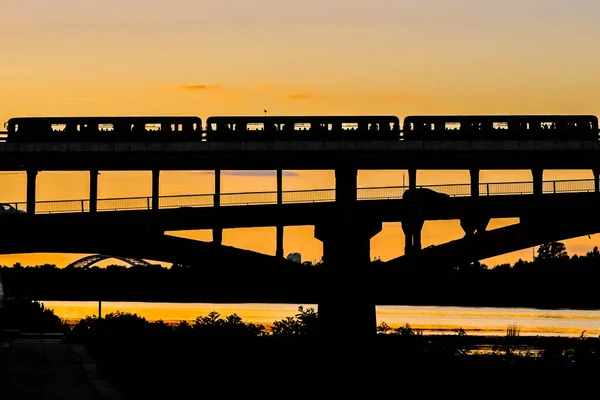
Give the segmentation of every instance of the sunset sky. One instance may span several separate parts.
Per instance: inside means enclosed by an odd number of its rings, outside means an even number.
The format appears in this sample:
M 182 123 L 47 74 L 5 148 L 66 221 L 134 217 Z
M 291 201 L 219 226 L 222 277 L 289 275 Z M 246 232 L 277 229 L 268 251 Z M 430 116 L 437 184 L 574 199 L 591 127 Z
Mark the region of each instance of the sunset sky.
M 65 115 L 209 115 L 261 114 L 264 108 L 272 115 L 299 114 L 393 114 L 401 117 L 411 114 L 559 114 L 600 114 L 600 54 L 595 48 L 600 35 L 600 4 L 595 0 L 507 0 L 501 1 L 453 0 L 306 0 L 302 2 L 222 0 L 106 0 L 99 2 L 72 0 L 3 0 L 1 7 L 0 42 L 4 56 L 0 68 L 0 121 L 17 116 Z M 38 179 L 38 200 L 83 198 L 88 195 L 88 173 L 43 172 Z M 99 197 L 150 195 L 150 173 L 101 173 Z M 213 193 L 212 173 L 195 172 L 163 173 L 160 194 Z M 275 254 L 275 228 L 225 232 L 224 244 Z M 315 260 L 321 257 L 321 243 L 312 237 L 312 227 L 286 228 L 285 252 L 301 252 L 305 260 Z M 386 224 L 382 233 L 372 240 L 372 256 L 389 259 L 403 254 L 403 234 L 399 224 Z M 248 177 L 229 171 L 223 175 L 223 192 L 275 190 L 273 173 Z M 284 190 L 334 187 L 332 171 L 295 171 L 284 179 Z M 462 237 L 458 221 L 426 224 L 423 234 L 424 247 Z M 0 173 L 0 201 L 23 201 L 25 197 L 25 174 Z M 469 178 L 466 171 L 421 171 L 418 184 L 467 183 Z M 53 262 L 64 266 L 79 255 L 1 255 L 0 264 Z M 405 171 L 360 172 L 360 186 L 401 185 Z M 530 172 L 485 171 L 481 182 L 531 180 Z M 568 240 L 568 251 L 581 254 L 600 242 L 599 237 Z M 593 178 L 590 171 L 547 171 L 545 179 Z M 530 249 L 488 261 L 494 263 L 532 258 Z M 185 235 L 210 241 L 210 231 Z M 515 221 L 495 221 L 493 227 Z

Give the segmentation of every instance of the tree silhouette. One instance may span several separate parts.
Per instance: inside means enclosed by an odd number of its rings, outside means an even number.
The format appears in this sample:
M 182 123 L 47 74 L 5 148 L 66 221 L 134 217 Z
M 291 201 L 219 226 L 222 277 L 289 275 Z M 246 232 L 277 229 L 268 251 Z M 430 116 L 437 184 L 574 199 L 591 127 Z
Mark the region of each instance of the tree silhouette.
M 565 247 L 564 243 L 560 242 L 551 242 L 540 246 L 537 251 L 538 255 L 535 260 L 551 260 L 568 259 L 569 257 Z
M 600 252 L 598 246 L 595 246 L 592 251 L 587 253 L 586 256 L 588 259 L 596 261 L 596 260 L 600 260 Z

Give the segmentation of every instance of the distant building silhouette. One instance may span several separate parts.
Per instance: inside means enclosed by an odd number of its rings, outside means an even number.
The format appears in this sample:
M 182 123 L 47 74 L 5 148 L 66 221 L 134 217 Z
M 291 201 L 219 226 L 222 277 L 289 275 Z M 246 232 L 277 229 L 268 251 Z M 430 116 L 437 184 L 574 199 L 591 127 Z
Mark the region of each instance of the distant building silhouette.
M 289 253 L 286 258 L 287 260 L 299 263 L 303 262 L 302 261 L 301 254 L 299 253 Z

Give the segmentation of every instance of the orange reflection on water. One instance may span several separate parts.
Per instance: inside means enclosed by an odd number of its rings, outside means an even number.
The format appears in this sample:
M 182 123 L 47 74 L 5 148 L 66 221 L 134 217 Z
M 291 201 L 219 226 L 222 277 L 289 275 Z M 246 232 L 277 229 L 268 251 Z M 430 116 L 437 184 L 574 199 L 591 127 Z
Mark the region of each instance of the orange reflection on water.
M 385 323 L 393 329 L 409 324 L 414 329 L 420 329 L 426 334 L 453 334 L 461 328 L 469 335 L 506 335 L 508 327 L 516 327 L 520 336 L 580 336 L 583 332 L 586 337 L 600 336 L 600 310 L 547 310 L 508 308 L 495 308 L 404 306 L 377 306 L 377 324 Z M 235 314 L 241 317 L 244 323 L 263 324 L 267 329 L 275 322 L 297 314 L 299 305 L 281 304 L 228 304 L 206 303 L 153 303 L 131 302 L 102 302 L 102 315 L 119 311 L 134 313 L 151 321 L 162 320 L 169 323 L 184 321 L 193 321 L 198 317 L 204 317 L 215 310 L 223 318 Z M 47 308 L 53 309 L 60 318 L 74 324 L 83 317 L 98 315 L 98 302 L 41 301 Z M 317 304 L 304 304 L 304 309 L 313 308 L 318 311 Z

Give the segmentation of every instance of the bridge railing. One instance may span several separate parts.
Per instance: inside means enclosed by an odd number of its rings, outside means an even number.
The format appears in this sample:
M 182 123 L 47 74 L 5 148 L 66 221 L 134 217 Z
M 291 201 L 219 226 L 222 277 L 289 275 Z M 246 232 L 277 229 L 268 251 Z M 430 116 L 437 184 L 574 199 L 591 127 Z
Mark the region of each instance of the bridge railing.
M 277 204 L 277 191 L 267 192 L 226 193 L 220 195 L 220 206 L 262 205 Z M 159 209 L 165 209 L 188 207 L 213 207 L 215 198 L 214 194 L 195 194 L 191 195 L 159 196 Z M 98 199 L 97 211 L 105 211 L 148 210 L 152 208 L 152 199 L 149 195 L 145 197 L 115 198 Z M 479 188 L 480 196 L 485 196 L 533 194 L 533 182 L 495 182 L 493 183 L 480 183 Z M 311 190 L 283 191 L 282 196 L 282 204 L 330 202 L 335 201 L 335 189 L 317 189 Z M 90 212 L 90 200 L 47 201 L 36 202 L 36 213 L 63 213 Z M 556 180 L 543 182 L 543 193 L 550 194 L 576 192 L 593 192 L 595 187 L 593 178 L 585 180 Z M 392 186 L 390 187 L 374 187 L 358 188 L 358 201 L 390 199 L 401 199 L 408 188 L 407 186 Z M 418 187 L 426 188 L 455 197 L 471 196 L 471 184 L 451 184 L 449 185 L 427 185 Z M 10 203 L 17 209 L 27 211 L 26 202 Z

